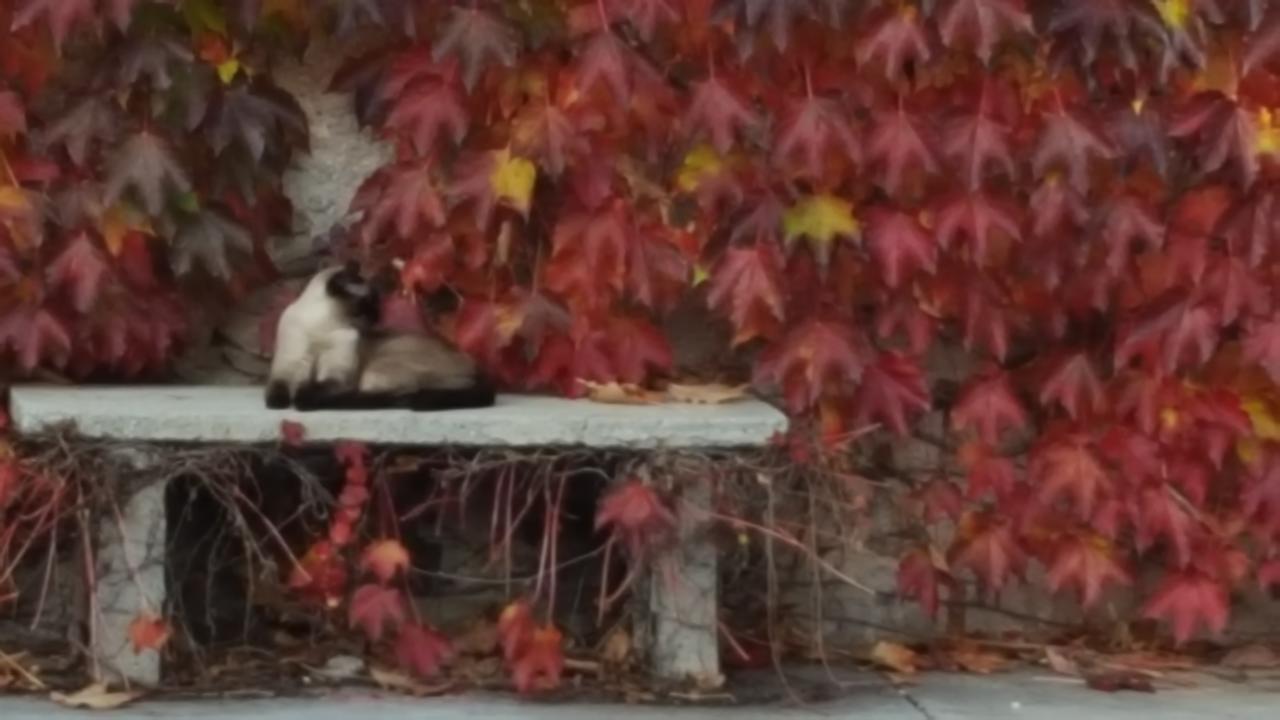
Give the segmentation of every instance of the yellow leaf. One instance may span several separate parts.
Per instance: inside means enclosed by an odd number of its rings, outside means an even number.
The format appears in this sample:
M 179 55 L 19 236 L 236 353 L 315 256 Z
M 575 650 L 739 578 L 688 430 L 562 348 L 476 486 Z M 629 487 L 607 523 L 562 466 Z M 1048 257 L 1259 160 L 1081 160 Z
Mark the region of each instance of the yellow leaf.
M 1273 111 L 1267 108 L 1260 108 L 1256 116 L 1256 138 L 1254 144 L 1254 152 L 1259 155 L 1274 155 L 1280 152 L 1280 127 L 1276 126 Z
M 1280 422 L 1272 411 L 1271 407 L 1265 402 L 1257 398 L 1247 397 L 1242 400 L 1242 408 L 1249 417 L 1254 431 L 1257 438 L 1263 440 L 1280 440 Z
M 711 146 L 704 144 L 692 149 L 685 157 L 676 177 L 676 184 L 678 189 L 684 192 L 694 192 L 707 180 L 716 176 L 722 172 L 724 163 L 722 158 Z
M 1252 466 L 1261 458 L 1261 443 L 1257 439 L 1249 438 L 1241 438 L 1237 440 L 1235 449 L 1238 457 L 1245 465 Z
M 710 272 L 706 267 L 700 263 L 695 263 L 693 269 L 692 286 L 695 288 L 710 278 Z
M 30 201 L 25 192 L 18 187 L 10 186 L 0 186 L 0 213 L 15 215 L 25 214 L 31 210 L 31 206 Z
M 229 84 L 240 70 L 241 66 L 237 59 L 232 57 L 216 66 L 216 70 L 219 77 L 223 84 Z
M 860 229 L 860 224 L 853 214 L 852 204 L 839 198 L 824 194 L 810 197 L 789 208 L 784 214 L 783 219 L 784 231 L 789 242 L 801 236 L 806 236 L 824 245 L 828 245 L 838 236 L 858 236 Z
M 1191 0 L 1152 0 L 1162 20 L 1168 27 L 1181 29 L 1186 27 L 1191 15 Z
M 508 148 L 501 151 L 495 151 L 495 164 L 490 177 L 491 189 L 496 197 L 507 202 L 513 207 L 523 214 L 527 214 L 530 206 L 533 188 L 536 180 L 537 172 L 536 166 L 530 161 L 520 156 L 513 156 Z
M 98 228 L 102 235 L 106 247 L 112 256 L 118 256 L 122 249 L 125 236 L 131 232 L 138 232 L 147 235 L 155 234 L 148 218 L 127 205 L 118 203 L 113 205 L 104 212 L 99 221 Z

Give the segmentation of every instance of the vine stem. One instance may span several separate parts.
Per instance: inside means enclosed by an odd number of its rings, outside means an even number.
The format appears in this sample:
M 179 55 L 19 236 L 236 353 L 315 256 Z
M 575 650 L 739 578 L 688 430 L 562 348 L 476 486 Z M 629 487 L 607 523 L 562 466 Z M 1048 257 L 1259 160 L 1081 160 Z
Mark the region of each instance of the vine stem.
M 714 519 L 735 524 L 781 542 L 785 545 L 801 551 L 807 550 L 807 546 L 798 540 L 774 529 L 733 516 L 713 511 L 708 511 L 708 516 Z M 813 561 L 830 575 L 855 588 L 874 596 L 876 591 L 819 557 L 814 557 Z

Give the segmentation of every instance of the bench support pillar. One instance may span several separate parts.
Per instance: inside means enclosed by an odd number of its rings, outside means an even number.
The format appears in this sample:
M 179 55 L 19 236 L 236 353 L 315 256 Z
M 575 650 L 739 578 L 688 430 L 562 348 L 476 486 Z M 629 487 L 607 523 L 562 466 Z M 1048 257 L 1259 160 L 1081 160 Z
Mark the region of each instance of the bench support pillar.
M 717 687 L 722 684 L 718 640 L 718 585 L 717 550 L 708 532 L 708 513 L 711 497 L 711 483 L 704 477 L 682 480 L 676 508 L 678 539 L 674 545 L 654 559 L 652 574 L 648 581 L 648 619 L 652 670 L 661 679 L 682 682 L 692 681 L 702 688 Z
M 154 687 L 160 680 L 161 666 L 159 652 L 147 649 L 135 653 L 130 636 L 130 625 L 147 611 L 162 617 L 166 598 L 165 556 L 167 525 L 164 482 L 144 479 L 155 463 L 154 456 L 138 450 L 122 449 L 112 452 L 112 471 L 115 475 L 114 487 L 119 488 L 113 507 L 107 506 L 93 518 L 94 555 L 88 562 L 92 562 L 94 583 L 89 590 L 88 624 L 91 664 L 97 681 Z

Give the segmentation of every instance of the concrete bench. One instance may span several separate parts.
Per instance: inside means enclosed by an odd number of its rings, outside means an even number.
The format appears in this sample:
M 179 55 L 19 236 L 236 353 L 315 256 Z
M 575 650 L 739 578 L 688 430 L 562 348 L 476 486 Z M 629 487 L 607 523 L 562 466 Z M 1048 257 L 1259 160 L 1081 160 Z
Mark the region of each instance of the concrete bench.
M 65 386 L 17 386 L 10 390 L 10 411 L 16 431 L 29 436 L 71 424 L 78 436 L 122 443 L 121 472 L 143 469 L 156 459 L 144 453 L 124 452 L 127 443 L 258 444 L 278 442 L 282 419 L 303 422 L 308 444 L 349 440 L 401 446 L 540 447 L 582 447 L 644 451 L 689 449 L 720 450 L 763 446 L 787 424 L 783 414 L 754 398 L 718 405 L 614 405 L 541 396 L 503 395 L 494 408 L 417 414 L 405 411 L 299 413 L 264 409 L 260 388 L 215 386 Z M 138 488 L 121 508 L 123 523 L 114 517 L 98 519 L 95 566 L 97 587 L 91 589 L 98 614 L 92 619 L 90 647 L 103 678 L 153 686 L 160 680 L 160 659 L 155 651 L 134 652 L 129 639 L 129 624 L 146 608 L 164 608 L 165 488 L 158 483 Z M 658 573 L 683 580 L 679 583 L 649 582 L 650 655 L 656 675 L 670 679 L 719 677 L 716 548 L 699 532 L 711 492 L 708 483 L 682 478 L 681 504 L 676 509 L 682 545 L 658 559 Z

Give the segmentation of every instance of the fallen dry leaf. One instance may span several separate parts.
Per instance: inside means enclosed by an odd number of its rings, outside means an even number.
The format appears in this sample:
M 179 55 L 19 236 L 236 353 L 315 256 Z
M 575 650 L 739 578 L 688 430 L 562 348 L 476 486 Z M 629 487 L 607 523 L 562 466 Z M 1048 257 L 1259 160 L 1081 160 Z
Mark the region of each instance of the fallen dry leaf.
M 1254 644 L 1233 649 L 1224 656 L 1220 663 L 1223 667 L 1235 669 L 1268 669 L 1280 666 L 1280 656 L 1268 646 L 1257 644 Z
M 1078 664 L 1072 659 L 1063 654 L 1062 652 L 1052 647 L 1045 647 L 1045 654 L 1047 663 L 1051 669 L 1060 674 L 1076 677 L 1079 677 L 1081 673 Z
M 487 620 L 481 619 L 473 623 L 462 633 L 452 640 L 453 644 L 458 654 L 483 656 L 492 653 L 497 647 L 499 640 L 499 635 L 497 625 Z
M 918 669 L 916 663 L 918 658 L 917 653 L 909 648 L 900 644 L 886 641 L 880 641 L 875 645 L 870 654 L 870 660 L 879 665 L 900 674 L 907 675 L 915 674 Z
M 121 707 L 141 697 L 143 693 L 137 691 L 125 692 L 112 692 L 104 685 L 100 683 L 94 683 L 72 694 L 67 694 L 55 691 L 50 694 L 50 700 L 69 707 L 97 710 L 107 710 Z
M 667 398 L 675 402 L 698 404 L 719 404 L 735 401 L 746 397 L 747 384 L 733 386 L 717 383 L 694 385 L 672 383 L 667 386 Z
M 332 681 L 345 681 L 357 677 L 364 669 L 365 665 L 364 660 L 358 657 L 349 655 L 339 655 L 328 658 L 324 666 L 317 668 L 303 664 L 305 668 L 313 674 L 324 679 Z
M 634 404 L 638 405 L 659 404 L 663 401 L 662 395 L 633 384 L 624 384 L 616 382 L 598 383 L 579 379 L 578 382 L 587 388 L 587 398 L 591 401 L 610 404 Z
M 1091 675 L 1086 678 L 1086 683 L 1089 688 L 1105 692 L 1115 692 L 1123 690 L 1151 693 L 1155 691 L 1150 679 L 1141 674 L 1135 672 L 1115 671 L 1110 671 Z
M 964 645 L 954 649 L 950 653 L 950 658 L 962 669 L 973 674 L 988 674 L 1007 667 L 1009 662 L 1005 657 L 997 653 L 986 651 L 976 646 Z
M 425 697 L 443 694 L 453 687 L 454 682 L 450 680 L 430 685 L 420 682 L 400 671 L 374 666 L 370 666 L 370 677 L 381 689 L 400 692 L 418 697 Z
M 630 658 L 632 647 L 630 635 L 625 629 L 619 628 L 609 634 L 604 641 L 600 654 L 601 659 L 606 665 L 619 666 L 625 665 Z

